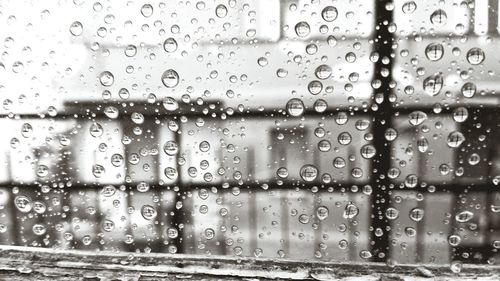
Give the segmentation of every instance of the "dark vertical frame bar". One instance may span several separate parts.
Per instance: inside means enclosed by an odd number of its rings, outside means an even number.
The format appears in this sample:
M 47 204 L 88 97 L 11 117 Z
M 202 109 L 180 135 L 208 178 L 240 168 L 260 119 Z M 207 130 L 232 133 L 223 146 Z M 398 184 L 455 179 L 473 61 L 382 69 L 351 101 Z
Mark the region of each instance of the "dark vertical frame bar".
M 373 172 L 371 182 L 373 188 L 372 199 L 372 217 L 370 230 L 372 261 L 379 262 L 384 262 L 388 259 L 390 237 L 389 232 L 390 223 L 385 216 L 385 210 L 389 207 L 390 197 L 390 192 L 389 188 L 390 182 L 386 175 L 391 163 L 391 146 L 385 139 L 384 132 L 391 127 L 391 121 L 393 114 L 393 109 L 389 99 L 392 90 L 390 85 L 392 80 L 392 53 L 393 35 L 388 29 L 389 25 L 393 20 L 393 15 L 392 10 L 385 9 L 387 4 L 392 4 L 392 1 L 386 0 L 375 1 L 375 28 L 373 40 L 374 46 L 374 52 L 378 52 L 379 58 L 374 66 L 374 79 L 381 81 L 381 86 L 374 93 L 374 101 L 378 104 L 378 108 L 373 115 L 373 121 L 374 145 L 377 151 L 376 155 L 373 159 Z M 375 235 L 377 229 L 381 229 L 384 233 L 380 236 Z M 384 69 L 388 70 L 389 75 L 382 75 Z

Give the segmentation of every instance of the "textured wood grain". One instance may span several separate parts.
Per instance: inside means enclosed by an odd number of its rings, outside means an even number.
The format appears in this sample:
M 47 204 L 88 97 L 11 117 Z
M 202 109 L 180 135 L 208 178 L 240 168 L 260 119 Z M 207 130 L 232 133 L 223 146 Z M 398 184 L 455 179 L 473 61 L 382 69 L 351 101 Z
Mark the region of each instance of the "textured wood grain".
M 389 266 L 379 263 L 344 263 L 263 259 L 209 256 L 177 255 L 161 254 L 64 251 L 49 249 L 21 247 L 0 246 L 0 280 L 159 280 L 276 280 L 395 280 L 500 280 L 500 266 L 490 266 L 464 265 L 460 274 L 455 274 L 451 272 L 448 266 L 426 265 L 405 265 Z

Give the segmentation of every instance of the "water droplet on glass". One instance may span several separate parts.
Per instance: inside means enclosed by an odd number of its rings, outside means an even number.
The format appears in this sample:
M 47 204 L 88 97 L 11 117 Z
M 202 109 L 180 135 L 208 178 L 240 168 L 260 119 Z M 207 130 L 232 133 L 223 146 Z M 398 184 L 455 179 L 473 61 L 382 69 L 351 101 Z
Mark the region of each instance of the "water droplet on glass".
M 306 37 L 310 32 L 310 27 L 308 23 L 303 21 L 298 23 L 295 26 L 295 30 L 296 34 L 300 37 Z
M 119 114 L 119 112 L 117 108 L 113 106 L 108 106 L 104 108 L 104 113 L 108 118 L 113 119 L 114 119 L 118 118 Z
M 323 19 L 328 22 L 332 22 L 333 21 L 337 18 L 338 14 L 337 8 L 336 8 L 333 6 L 328 6 L 324 8 L 321 13 Z
M 179 82 L 179 77 L 178 73 L 175 70 L 171 69 L 167 69 L 162 75 L 161 79 L 163 84 L 168 88 L 172 88 L 177 86 Z
M 448 135 L 447 141 L 447 145 L 452 148 L 456 148 L 460 146 L 465 140 L 465 139 L 464 135 L 461 132 L 455 131 Z
M 226 6 L 222 4 L 218 4 L 220 5 L 217 5 L 215 12 L 216 16 L 220 18 L 224 18 L 227 15 L 228 11 Z
M 25 138 L 27 138 L 31 136 L 33 132 L 33 128 L 31 124 L 27 123 L 24 123 L 21 128 L 21 135 Z
M 409 123 L 414 126 L 417 126 L 421 124 L 426 120 L 427 120 L 427 114 L 421 111 L 415 111 L 409 114 Z
M 431 23 L 437 26 L 442 26 L 446 24 L 447 20 L 447 15 L 445 11 L 440 9 L 435 11 L 431 14 L 431 15 L 430 19 Z
M 323 87 L 322 83 L 320 81 L 314 80 L 308 84 L 308 90 L 312 95 L 316 95 L 320 93 L 322 91 Z
M 348 203 L 344 209 L 343 216 L 343 218 L 348 219 L 352 219 L 356 217 L 359 213 L 359 209 L 358 208 L 355 204 L 351 203 Z
M 455 122 L 461 123 L 466 121 L 469 115 L 468 110 L 464 107 L 459 107 L 453 110 L 453 118 Z
M 173 38 L 168 38 L 164 41 L 163 46 L 164 49 L 167 53 L 171 53 L 176 51 L 178 47 L 177 41 Z
M 316 211 L 316 215 L 319 220 L 324 220 L 328 217 L 329 213 L 329 209 L 327 207 L 323 206 L 319 206 Z
M 313 165 L 308 164 L 303 166 L 302 167 L 300 170 L 300 175 L 303 180 L 307 182 L 311 182 L 315 180 L 317 178 L 318 174 L 318 169 Z
M 149 4 L 144 4 L 141 8 L 141 13 L 144 17 L 148 18 L 148 17 L 152 16 L 153 12 L 153 6 Z
M 143 205 L 141 209 L 141 215 L 142 215 L 144 219 L 148 220 L 152 220 L 153 219 L 157 216 L 157 212 L 156 210 L 153 206 L 149 205 Z
M 92 124 L 89 129 L 90 135 L 93 137 L 98 137 L 102 136 L 104 131 L 102 126 L 98 123 L 92 123 Z
M 444 48 L 442 44 L 438 43 L 431 43 L 426 47 L 425 52 L 427 58 L 432 61 L 437 61 L 441 59 L 443 57 L 444 53 Z
M 99 80 L 101 84 L 102 85 L 106 87 L 113 85 L 114 81 L 114 76 L 111 72 L 107 71 L 103 71 L 99 76 Z
M 457 222 L 464 223 L 469 221 L 473 218 L 474 214 L 471 212 L 466 210 L 461 212 L 457 214 L 456 214 L 455 218 Z
M 466 82 L 462 87 L 461 90 L 462 95 L 467 98 L 472 98 L 476 93 L 477 89 L 475 84 L 470 82 Z
M 484 60 L 485 58 L 485 54 L 483 50 L 479 48 L 471 48 L 467 53 L 467 60 L 470 64 L 475 65 L 481 64 Z
M 49 173 L 49 168 L 45 165 L 38 165 L 36 171 L 37 176 L 40 177 L 46 177 Z
M 416 1 L 407 1 L 409 2 L 405 2 L 402 7 L 402 11 L 406 14 L 411 14 L 416 10 L 417 6 L 415 2 Z
M 77 21 L 76 21 L 71 24 L 69 29 L 71 34 L 74 36 L 80 36 L 83 32 L 83 26 L 81 22 Z
M 317 78 L 323 80 L 327 79 L 331 76 L 332 72 L 332 68 L 330 66 L 326 65 L 321 65 L 317 67 L 315 71 L 315 74 Z
M 390 207 L 386 209 L 385 214 L 386 217 L 391 220 L 395 220 L 399 215 L 399 210 L 395 209 L 397 208 Z
M 300 116 L 304 113 L 305 109 L 305 107 L 301 99 L 295 98 L 293 98 L 288 101 L 286 105 L 286 109 L 288 114 L 295 117 Z
M 376 152 L 376 150 L 374 146 L 370 144 L 369 144 L 362 146 L 361 150 L 361 154 L 363 158 L 368 159 L 372 158 L 375 156 Z
M 15 205 L 18 210 L 23 213 L 27 213 L 31 211 L 33 206 L 32 200 L 29 197 L 22 195 L 15 197 L 14 202 Z
M 412 220 L 417 222 L 422 220 L 424 216 L 424 210 L 421 208 L 415 208 L 411 210 L 409 215 Z
M 164 146 L 164 152 L 169 156 L 173 156 L 177 154 L 178 152 L 178 146 L 176 142 L 174 141 L 167 141 Z
M 432 96 L 438 95 L 443 86 L 443 79 L 441 75 L 432 75 L 423 80 L 423 88 L 426 93 Z
M 178 109 L 179 108 L 179 104 L 178 103 L 174 98 L 170 97 L 166 97 L 163 102 L 163 104 L 164 108 L 168 111 L 174 111 Z

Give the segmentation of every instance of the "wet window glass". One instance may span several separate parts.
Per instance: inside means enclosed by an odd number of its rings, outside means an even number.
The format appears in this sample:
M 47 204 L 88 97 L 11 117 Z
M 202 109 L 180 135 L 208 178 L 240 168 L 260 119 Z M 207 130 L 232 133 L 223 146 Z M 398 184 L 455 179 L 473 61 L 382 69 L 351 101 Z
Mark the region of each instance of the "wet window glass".
M 466 264 L 498 265 L 500 242 L 500 143 L 499 99 L 497 95 L 499 30 L 498 1 L 462 0 L 326 1 L 308 0 L 124 1 L 74 0 L 70 1 L 5 1 L 0 3 L 0 239 L 1 247 L 47 248 L 67 251 L 186 254 L 207 257 L 223 256 L 260 259 L 410 264 L 445 265 L 451 273 L 459 273 Z

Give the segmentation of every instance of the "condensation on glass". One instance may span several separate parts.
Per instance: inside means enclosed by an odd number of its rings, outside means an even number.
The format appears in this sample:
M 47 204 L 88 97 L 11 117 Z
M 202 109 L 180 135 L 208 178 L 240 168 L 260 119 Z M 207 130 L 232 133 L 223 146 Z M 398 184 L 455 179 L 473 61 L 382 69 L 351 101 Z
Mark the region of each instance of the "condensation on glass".
M 500 241 L 500 183 L 499 106 L 498 1 L 454 1 L 304 1 L 300 0 L 216 1 L 72 1 L 5 1 L 0 4 L 0 129 L 0 244 L 43 247 L 72 250 L 175 253 L 337 261 L 384 261 L 388 263 L 448 263 L 452 271 L 459 272 L 462 263 L 498 264 Z

